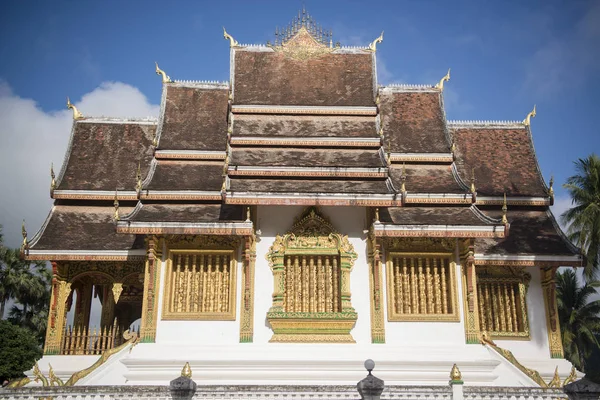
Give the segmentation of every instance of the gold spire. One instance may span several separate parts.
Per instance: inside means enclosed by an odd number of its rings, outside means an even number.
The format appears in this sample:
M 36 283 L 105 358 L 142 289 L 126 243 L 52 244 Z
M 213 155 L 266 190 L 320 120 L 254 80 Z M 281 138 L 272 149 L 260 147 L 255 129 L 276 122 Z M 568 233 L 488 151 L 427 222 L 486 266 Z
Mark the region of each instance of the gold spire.
M 462 381 L 462 376 L 460 371 L 456 364 L 454 364 L 451 370 L 450 375 L 450 380 L 454 382 L 458 382 Z
M 471 180 L 471 184 L 470 189 L 471 193 L 476 193 L 475 178 L 475 168 L 472 168 Z
M 444 82 L 446 82 L 450 80 L 450 69 L 449 67 L 447 74 L 440 80 L 438 84 L 435 85 L 435 88 L 441 90 L 439 91 L 443 91 L 444 87 Z
M 22 247 L 23 249 L 27 248 L 27 232 L 25 226 L 25 221 L 23 218 L 22 225 L 22 238 L 23 236 Z
M 51 163 L 50 173 L 51 177 L 51 191 L 53 191 L 54 190 L 56 186 L 55 175 L 53 168 L 53 163 Z
M 526 126 L 530 126 L 531 124 L 531 118 L 534 118 L 536 115 L 536 105 L 534 105 L 533 110 L 527 114 L 526 118 L 524 119 L 522 123 Z
M 83 114 L 71 103 L 69 97 L 67 97 L 67 108 L 72 110 L 73 112 L 73 119 L 75 120 L 79 120 L 84 118 Z
M 192 371 L 189 362 L 186 362 L 181 372 L 181 376 L 186 378 L 191 379 L 192 377 Z
M 251 220 L 251 213 L 250 206 L 247 206 L 246 211 L 246 222 L 250 222 Z
M 232 47 L 239 46 L 239 43 L 230 35 L 229 35 L 225 29 L 223 26 L 224 38 L 225 39 L 230 41 L 230 48 Z
M 374 40 L 368 47 L 369 50 L 373 52 L 377 51 L 376 50 L 377 43 L 381 43 L 383 40 L 383 38 L 384 32 L 382 31 L 381 35 Z
M 115 222 L 120 220 L 119 209 L 119 203 L 117 195 L 117 190 L 115 190 L 114 205 L 115 210 L 114 213 L 113 219 Z
M 506 225 L 508 224 L 507 215 L 507 201 L 506 192 L 504 192 L 504 196 L 502 210 L 503 215 L 502 216 L 502 222 L 505 226 Z
M 136 192 L 138 196 L 140 195 L 142 188 L 142 181 L 141 168 L 141 164 L 139 161 L 136 174 Z
M 378 223 L 380 222 L 379 212 L 379 208 L 377 206 L 375 209 L 375 221 L 373 222 Z
M 554 196 L 554 191 L 553 186 L 554 180 L 552 175 L 549 182 L 549 184 L 548 195 L 553 198 Z
M 171 83 L 173 82 L 169 76 L 162 70 L 159 67 L 157 62 L 155 62 L 156 69 L 155 70 L 156 74 L 162 76 L 162 83 Z

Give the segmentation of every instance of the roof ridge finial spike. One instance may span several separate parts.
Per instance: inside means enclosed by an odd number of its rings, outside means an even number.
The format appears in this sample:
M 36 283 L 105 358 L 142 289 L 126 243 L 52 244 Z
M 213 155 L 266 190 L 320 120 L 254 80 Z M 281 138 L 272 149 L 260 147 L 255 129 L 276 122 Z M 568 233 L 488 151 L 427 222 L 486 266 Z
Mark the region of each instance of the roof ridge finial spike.
M 383 30 L 379 37 L 376 38 L 368 47 L 369 50 L 373 52 L 377 51 L 376 50 L 377 43 L 381 43 L 383 40 L 384 31 Z
M 53 168 L 53 162 L 51 162 L 50 172 L 51 180 L 51 192 L 54 191 L 55 187 L 56 187 L 55 174 Z
M 25 226 L 25 219 L 23 219 L 22 224 L 22 235 L 23 239 L 22 244 L 22 249 L 26 249 L 28 245 L 27 238 L 27 232 Z
M 471 183 L 470 190 L 472 194 L 476 193 L 475 178 L 475 168 L 472 168 L 471 181 Z
M 140 195 L 142 188 L 142 183 L 141 166 L 141 162 L 138 162 L 138 165 L 136 173 L 136 192 L 138 196 Z
M 230 42 L 230 48 L 234 47 L 239 46 L 239 44 L 232 36 L 228 34 L 225 28 L 226 27 L 223 27 L 224 39 L 229 40 Z
M 115 209 L 113 219 L 115 222 L 120 220 L 119 210 L 118 191 L 119 190 L 115 189 L 115 193 L 114 202 L 113 204 Z
M 73 113 L 73 119 L 75 120 L 79 120 L 84 118 L 83 114 L 71 103 L 69 98 L 67 95 L 67 104 L 66 104 L 68 109 L 72 109 Z
M 507 207 L 507 201 L 506 192 L 504 192 L 503 202 L 502 211 L 502 222 L 505 226 L 506 225 L 508 224 L 507 213 L 508 208 Z
M 172 83 L 173 81 L 164 71 L 160 69 L 158 64 L 159 63 L 155 62 L 156 69 L 155 70 L 156 74 L 162 76 L 162 83 Z
M 527 114 L 526 118 L 522 121 L 523 125 L 528 126 L 532 125 L 531 124 L 531 118 L 537 117 L 536 116 L 537 112 L 536 111 L 536 105 L 534 104 L 533 110 Z
M 552 199 L 554 196 L 554 191 L 553 187 L 554 181 L 553 175 L 551 175 L 551 177 L 549 181 L 549 185 L 548 194 Z
M 435 88 L 441 90 L 439 91 L 443 91 L 444 87 L 444 82 L 446 82 L 450 80 L 450 69 L 449 67 L 447 74 L 440 80 L 438 84 L 435 85 Z
M 404 161 L 402 166 L 401 181 L 401 192 L 404 193 L 406 192 L 406 168 L 405 163 Z

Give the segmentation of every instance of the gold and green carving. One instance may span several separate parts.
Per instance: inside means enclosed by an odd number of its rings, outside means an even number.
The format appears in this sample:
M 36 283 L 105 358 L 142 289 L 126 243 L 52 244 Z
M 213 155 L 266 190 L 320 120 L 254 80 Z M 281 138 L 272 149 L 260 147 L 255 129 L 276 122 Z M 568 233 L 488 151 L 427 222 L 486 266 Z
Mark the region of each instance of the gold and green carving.
M 350 281 L 350 274 L 356 255 L 347 237 L 336 232 L 328 220 L 317 212 L 316 208 L 310 207 L 296 220 L 291 230 L 283 236 L 277 235 L 267 255 L 267 259 L 273 272 L 274 280 L 273 305 L 266 316 L 274 332 L 271 342 L 353 342 L 350 332 L 357 318 L 356 313 L 351 304 Z
M 246 236 L 244 255 L 244 263 L 242 271 L 242 280 L 243 284 L 242 295 L 242 304 L 240 316 L 240 343 L 249 343 L 253 342 L 253 329 L 254 307 L 254 279 L 255 271 L 256 249 L 256 241 L 254 236 Z
M 552 358 L 564 358 L 564 353 L 560 329 L 560 323 L 558 317 L 558 313 L 556 299 L 556 283 L 555 281 L 556 267 L 546 267 L 541 270 L 542 277 L 541 282 L 543 293 L 545 308 L 546 319 L 548 335 L 550 352 Z

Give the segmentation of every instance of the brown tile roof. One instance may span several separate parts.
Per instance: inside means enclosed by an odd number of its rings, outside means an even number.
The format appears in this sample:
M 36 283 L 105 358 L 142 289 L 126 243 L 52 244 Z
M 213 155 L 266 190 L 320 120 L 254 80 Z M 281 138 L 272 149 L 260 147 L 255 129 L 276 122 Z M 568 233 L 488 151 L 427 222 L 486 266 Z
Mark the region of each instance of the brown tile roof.
M 334 180 L 302 179 L 230 179 L 230 192 L 261 192 L 284 193 L 323 193 L 341 193 L 345 194 L 358 193 L 389 194 L 389 191 L 384 180 Z
M 388 150 L 388 142 L 392 152 L 407 153 L 450 153 L 450 147 L 445 132 L 445 118 L 441 105 L 439 92 L 394 92 L 390 93 L 385 91 L 380 94 L 380 113 L 383 119 L 386 151 Z
M 535 255 L 575 255 L 579 253 L 561 234 L 549 210 L 511 211 L 509 207 L 507 217 L 510 224 L 509 235 L 503 239 L 477 239 L 475 245 L 476 253 L 504 255 L 508 254 Z M 485 214 L 495 218 L 501 217 L 501 211 L 484 211 Z
M 34 250 L 119 250 L 144 249 L 143 237 L 130 234 L 120 234 L 116 232 L 113 220 L 114 212 L 114 207 L 84 206 L 78 206 L 56 205 L 52 210 L 38 238 L 34 238 L 30 248 Z M 121 216 L 132 211 L 133 207 L 120 207 Z
M 397 225 L 489 225 L 492 223 L 477 215 L 479 212 L 474 206 L 466 207 L 410 207 L 397 207 L 381 208 L 379 212 L 380 214 L 380 222 L 385 223 L 391 223 Z
M 134 190 L 136 183 L 136 174 L 138 163 L 141 163 L 142 176 L 146 176 L 149 168 L 153 153 L 152 140 L 157 126 L 146 124 L 125 123 L 80 122 L 76 121 L 73 130 L 73 134 L 66 164 L 63 168 L 64 172 L 56 188 L 58 190 L 104 190 L 113 191 L 118 188 L 120 190 Z
M 378 137 L 375 117 L 351 116 L 332 116 L 280 115 L 269 115 L 235 114 L 233 121 L 233 136 L 261 136 L 292 137 L 296 138 L 304 137 Z
M 259 105 L 335 106 L 374 106 L 373 54 L 328 54 L 305 60 L 290 58 L 279 52 L 264 51 L 234 50 L 234 104 Z
M 377 150 L 345 149 L 293 149 L 289 148 L 283 149 L 258 149 L 237 147 L 233 149 L 232 158 L 230 165 L 235 166 L 263 166 L 267 167 L 272 166 L 309 167 L 386 167 Z
M 452 173 L 452 165 L 432 165 L 410 164 L 406 166 L 406 178 L 405 185 L 408 192 L 417 193 L 466 193 L 467 191 L 458 184 Z M 388 170 L 394 186 L 399 191 L 402 184 L 402 165 L 395 164 Z
M 210 191 L 220 191 L 223 181 L 223 162 L 191 161 L 180 161 L 160 160 L 156 164 L 150 183 L 142 188 L 145 190 L 168 190 L 172 191 L 183 190 Z
M 453 136 L 456 146 L 457 167 L 462 180 L 470 182 L 472 168 L 475 168 L 476 187 L 478 195 L 491 196 L 502 196 L 505 191 L 507 195 L 526 196 L 548 196 L 540 174 L 532 144 L 528 130 L 524 128 L 505 129 L 501 128 L 496 129 L 474 127 L 453 129 Z
M 166 85 L 166 100 L 164 112 L 164 119 L 158 148 L 172 150 L 225 150 L 227 137 L 228 95 L 228 88 L 208 89 L 189 87 L 179 87 L 171 85 Z
M 126 217 L 121 221 L 144 222 L 203 222 L 207 223 L 224 222 L 232 222 L 245 220 L 244 210 L 243 206 L 212 204 L 174 204 L 144 203 L 130 217 Z

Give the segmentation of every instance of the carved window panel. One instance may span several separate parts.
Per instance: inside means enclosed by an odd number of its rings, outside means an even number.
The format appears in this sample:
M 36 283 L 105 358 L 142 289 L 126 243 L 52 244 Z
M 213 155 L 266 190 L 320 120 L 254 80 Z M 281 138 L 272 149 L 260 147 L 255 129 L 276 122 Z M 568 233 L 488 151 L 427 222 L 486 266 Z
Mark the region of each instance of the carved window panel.
M 285 292 L 283 302 L 283 312 L 337 312 L 341 311 L 340 270 L 340 261 L 338 255 L 295 255 L 285 257 L 284 261 L 285 265 L 284 271 Z
M 168 320 L 235 320 L 236 261 L 233 251 L 173 250 L 169 253 L 165 284 L 165 292 L 162 318 Z
M 477 294 L 478 298 L 480 330 L 489 334 L 493 339 L 502 339 L 529 338 L 529 329 L 526 302 L 527 289 L 530 276 L 524 273 L 514 274 L 507 274 L 498 269 L 494 273 L 488 270 L 477 273 Z
M 452 260 L 452 254 L 446 253 L 389 253 L 387 265 L 388 301 L 388 321 L 459 321 L 459 316 L 456 295 L 457 297 L 455 270 L 455 264 Z

